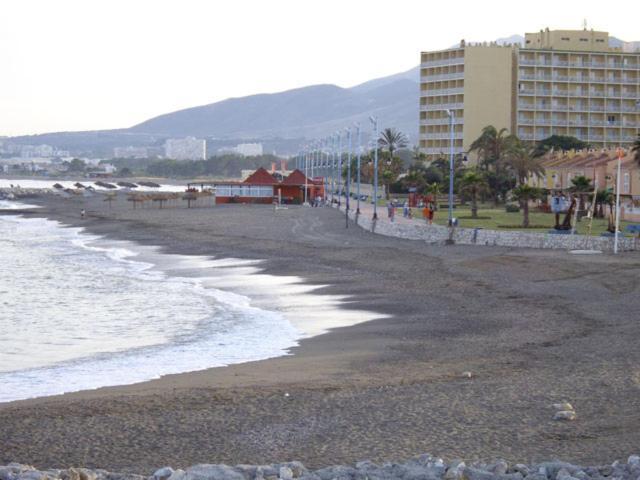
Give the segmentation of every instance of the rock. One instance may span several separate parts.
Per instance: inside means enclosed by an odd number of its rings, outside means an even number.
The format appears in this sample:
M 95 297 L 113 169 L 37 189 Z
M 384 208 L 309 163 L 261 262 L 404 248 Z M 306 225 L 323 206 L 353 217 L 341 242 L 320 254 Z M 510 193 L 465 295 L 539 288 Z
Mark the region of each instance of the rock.
M 458 480 L 462 478 L 462 473 L 466 466 L 465 462 L 460 461 L 456 461 L 451 463 L 444 476 L 444 479 L 449 480 Z
M 632 455 L 628 457 L 628 461 L 626 462 L 630 465 L 640 465 L 640 456 L 636 455 Z
M 575 411 L 575 410 L 571 403 L 567 402 L 563 402 L 561 403 L 557 403 L 552 405 L 553 408 L 558 411 Z
M 497 475 L 502 475 L 506 474 L 508 470 L 508 466 L 507 462 L 503 460 L 499 460 L 494 464 L 488 467 L 488 470 L 493 473 Z
M 282 480 L 293 480 L 293 474 L 292 470 L 288 467 L 287 466 L 283 466 L 279 468 L 279 478 Z
M 463 378 L 471 379 L 473 375 L 472 376 L 472 372 L 468 371 L 466 371 L 462 373 L 461 376 Z
M 168 480 L 183 480 L 186 475 L 186 473 L 184 470 L 178 469 L 172 473 Z
M 524 480 L 548 480 L 548 478 L 546 475 L 539 472 L 534 472 L 526 476 Z
M 352 467 L 340 466 L 333 466 L 321 469 L 314 472 L 321 480 L 350 480 L 354 478 L 356 474 L 356 470 Z
M 169 478 L 173 475 L 174 471 L 171 467 L 163 467 L 163 468 L 156 470 L 153 475 L 153 479 L 158 480 L 165 480 Z
M 462 471 L 462 480 L 496 480 L 496 476 L 492 473 L 487 471 L 471 467 L 465 467 Z
M 308 473 L 307 469 L 300 461 L 296 461 L 289 462 L 280 464 L 280 467 L 285 467 L 289 468 L 292 472 L 293 478 L 298 478 Z
M 17 475 L 17 479 L 20 480 L 45 480 L 47 479 L 46 475 L 39 471 L 33 470 L 28 470 L 22 472 Z
M 233 469 L 233 468 L 223 464 L 218 465 L 208 464 L 200 464 L 189 468 L 186 470 L 184 480 L 245 480 L 243 475 Z
M 553 420 L 562 421 L 572 421 L 576 419 L 576 414 L 574 411 L 570 410 L 566 410 L 562 411 L 559 411 L 554 415 Z
M 523 477 L 527 477 L 531 472 L 528 466 L 523 464 L 515 464 L 513 468 L 515 472 L 522 473 Z

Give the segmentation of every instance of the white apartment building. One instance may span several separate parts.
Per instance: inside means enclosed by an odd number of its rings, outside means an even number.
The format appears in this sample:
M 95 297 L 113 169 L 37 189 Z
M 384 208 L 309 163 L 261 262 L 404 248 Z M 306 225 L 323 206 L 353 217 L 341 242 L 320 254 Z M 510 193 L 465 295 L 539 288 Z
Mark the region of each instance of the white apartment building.
M 168 139 L 165 143 L 165 156 L 168 158 L 178 160 L 202 160 L 206 159 L 206 141 L 202 139 L 198 139 L 194 137 L 187 137 L 179 139 Z

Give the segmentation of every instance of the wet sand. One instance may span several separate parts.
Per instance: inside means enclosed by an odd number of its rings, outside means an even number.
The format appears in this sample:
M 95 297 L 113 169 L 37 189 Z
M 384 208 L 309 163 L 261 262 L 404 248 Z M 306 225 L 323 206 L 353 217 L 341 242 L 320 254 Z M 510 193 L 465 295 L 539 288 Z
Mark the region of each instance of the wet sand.
M 142 473 L 164 465 L 183 467 L 197 463 L 271 463 L 296 459 L 312 467 L 370 459 L 376 461 L 402 459 L 425 451 L 448 458 L 487 459 L 502 457 L 511 461 L 533 462 L 553 458 L 592 464 L 635 453 L 640 442 L 640 353 L 638 327 L 640 315 L 640 254 L 575 256 L 563 252 L 463 246 L 436 246 L 373 235 L 355 227 L 344 229 L 344 219 L 335 209 L 294 207 L 274 213 L 271 207 L 234 205 L 205 209 L 136 209 L 121 198 L 110 208 L 100 197 L 64 199 L 48 198 L 43 209 L 27 214 L 51 217 L 108 237 L 162 246 L 166 252 L 264 260 L 266 274 L 301 276 L 310 284 L 330 285 L 317 293 L 353 295 L 349 307 L 386 313 L 392 317 L 336 330 L 304 341 L 287 357 L 165 377 L 157 381 L 0 405 L 0 465 L 13 461 L 44 467 L 84 466 Z M 551 402 L 570 400 L 579 418 L 571 423 L 554 422 Z M 87 219 L 79 219 L 80 209 L 87 209 Z M 473 372 L 471 380 L 461 376 L 465 371 Z

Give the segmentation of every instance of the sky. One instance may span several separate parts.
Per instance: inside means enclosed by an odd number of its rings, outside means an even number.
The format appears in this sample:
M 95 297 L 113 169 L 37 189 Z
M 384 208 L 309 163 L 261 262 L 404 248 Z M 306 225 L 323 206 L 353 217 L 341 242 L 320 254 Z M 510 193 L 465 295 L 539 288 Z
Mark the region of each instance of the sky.
M 620 11 L 639 12 L 637 1 L 620 0 L 607 9 L 602 1 L 542 0 L 527 3 L 497 0 L 441 2 L 418 0 L 0 0 L 0 137 L 48 132 L 124 128 L 164 113 L 234 97 L 285 90 L 314 84 L 329 83 L 347 87 L 375 78 L 407 70 L 419 64 L 420 51 L 448 48 L 461 40 L 482 41 L 550 28 L 580 29 L 586 19 L 589 28 L 608 31 L 624 41 L 640 40 L 636 14 L 620 15 Z

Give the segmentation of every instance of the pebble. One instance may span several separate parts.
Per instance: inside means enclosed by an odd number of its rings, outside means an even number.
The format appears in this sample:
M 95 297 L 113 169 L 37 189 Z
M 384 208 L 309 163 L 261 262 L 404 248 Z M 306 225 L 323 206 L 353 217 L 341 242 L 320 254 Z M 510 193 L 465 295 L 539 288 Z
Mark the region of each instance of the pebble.
M 576 419 L 576 415 L 575 411 L 569 410 L 564 410 L 562 411 L 557 411 L 553 418 L 555 420 L 557 420 L 572 421 Z

